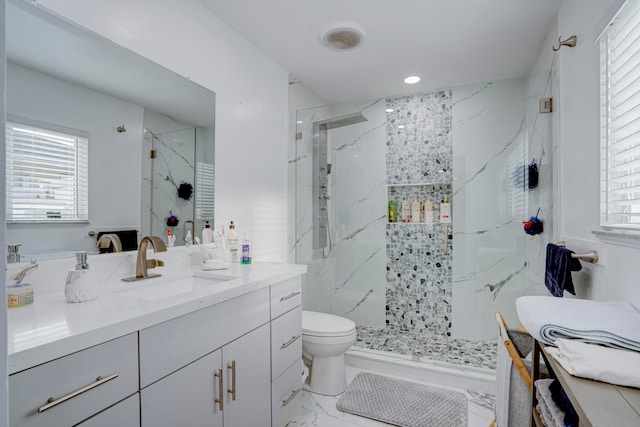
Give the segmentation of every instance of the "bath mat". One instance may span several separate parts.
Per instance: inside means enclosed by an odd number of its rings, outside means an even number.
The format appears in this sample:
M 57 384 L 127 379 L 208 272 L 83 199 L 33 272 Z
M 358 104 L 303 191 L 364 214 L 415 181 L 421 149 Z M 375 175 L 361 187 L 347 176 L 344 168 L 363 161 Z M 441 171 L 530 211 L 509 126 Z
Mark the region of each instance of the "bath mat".
M 336 404 L 338 410 L 403 427 L 449 427 L 467 426 L 467 398 L 463 393 L 433 386 L 365 372 L 360 372 L 354 378 Z

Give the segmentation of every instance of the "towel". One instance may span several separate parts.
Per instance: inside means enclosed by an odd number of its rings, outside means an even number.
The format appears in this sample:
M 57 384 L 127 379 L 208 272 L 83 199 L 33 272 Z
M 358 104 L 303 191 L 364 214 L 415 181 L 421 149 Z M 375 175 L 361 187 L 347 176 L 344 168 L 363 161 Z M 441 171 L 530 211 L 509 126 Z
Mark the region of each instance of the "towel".
M 562 297 L 565 290 L 575 296 L 575 292 L 571 274 L 572 271 L 580 271 L 582 267 L 579 260 L 571 256 L 574 252 L 563 247 L 550 243 L 547 243 L 545 277 L 545 284 L 553 296 L 558 297 Z
M 629 303 L 625 301 L 610 302 L 576 299 L 561 299 L 548 296 L 523 296 L 516 299 L 516 306 L 519 319 L 528 332 L 541 342 L 552 344 L 559 338 L 575 339 L 586 343 L 599 344 L 614 348 L 640 351 L 640 313 Z
M 557 348 L 548 346 L 547 351 L 554 359 L 558 361 L 569 374 L 580 377 L 620 385 L 640 388 L 640 370 L 636 368 L 640 365 L 640 352 L 616 349 L 564 339 L 556 339 Z
M 99 232 L 96 239 L 98 239 L 105 234 L 116 234 L 120 239 L 123 251 L 130 251 L 138 249 L 137 230 L 133 229 L 134 230 L 109 231 Z

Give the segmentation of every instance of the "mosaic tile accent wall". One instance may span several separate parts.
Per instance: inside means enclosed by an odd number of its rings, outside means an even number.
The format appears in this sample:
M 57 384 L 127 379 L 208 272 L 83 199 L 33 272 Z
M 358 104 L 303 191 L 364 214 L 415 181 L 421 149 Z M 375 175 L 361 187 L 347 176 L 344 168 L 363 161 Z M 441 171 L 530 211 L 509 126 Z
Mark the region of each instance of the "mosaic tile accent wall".
M 453 249 L 449 240 L 450 226 L 441 224 L 416 224 L 390 223 L 386 229 L 387 275 L 386 300 L 386 324 L 388 328 L 429 336 L 450 337 L 451 319 L 451 286 Z M 387 182 L 390 186 L 388 192 L 389 198 L 397 199 L 399 208 L 404 200 L 413 200 L 416 195 L 422 205 L 428 195 L 431 199 L 437 212 L 441 199 L 451 199 L 451 185 L 452 146 L 449 136 L 451 129 L 451 91 L 436 91 L 428 93 L 386 99 L 386 108 L 394 111 L 388 113 L 386 126 L 387 140 Z M 448 247 L 445 251 L 445 237 Z
M 394 110 L 388 113 L 386 125 L 387 143 L 387 184 L 450 183 L 452 178 L 452 147 L 450 139 L 451 123 L 452 98 L 450 90 L 444 90 L 386 99 L 386 108 Z

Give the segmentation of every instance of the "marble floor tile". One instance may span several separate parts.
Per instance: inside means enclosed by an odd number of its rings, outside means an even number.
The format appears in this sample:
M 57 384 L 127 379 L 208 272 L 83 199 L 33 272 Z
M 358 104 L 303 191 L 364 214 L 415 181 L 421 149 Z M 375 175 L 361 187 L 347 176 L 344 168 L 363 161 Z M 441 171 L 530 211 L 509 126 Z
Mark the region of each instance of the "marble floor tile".
M 340 396 L 324 396 L 303 391 L 302 404 L 297 414 L 288 427 L 300 426 L 307 427 L 369 427 L 388 426 L 388 424 L 341 412 L 336 409 L 336 402 Z M 468 427 L 488 427 L 493 419 L 494 396 L 470 391 L 457 389 L 465 394 L 468 398 Z M 364 370 L 347 366 L 346 370 L 348 383 L 352 380 L 357 373 Z M 440 385 L 434 386 L 446 388 Z M 424 426 L 428 427 L 439 427 L 437 426 Z

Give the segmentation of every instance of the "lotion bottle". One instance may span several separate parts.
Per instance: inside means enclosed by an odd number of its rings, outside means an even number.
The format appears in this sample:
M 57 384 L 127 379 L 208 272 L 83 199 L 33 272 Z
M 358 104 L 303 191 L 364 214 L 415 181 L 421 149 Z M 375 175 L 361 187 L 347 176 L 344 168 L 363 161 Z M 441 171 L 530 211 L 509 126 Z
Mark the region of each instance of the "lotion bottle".
M 94 271 L 90 269 L 87 260 L 87 252 L 76 252 L 76 264 L 75 268 L 68 271 L 65 287 L 65 300 L 69 303 L 78 303 L 90 301 L 96 299 L 98 295 L 97 290 L 97 284 Z
M 418 202 L 418 197 L 416 196 L 412 204 L 411 209 L 411 222 L 414 223 L 418 223 L 420 222 L 420 218 L 421 208 L 419 200 Z
M 433 204 L 428 196 L 427 199 L 424 204 L 424 217 L 425 223 L 432 224 L 434 221 L 434 217 Z
M 251 244 L 246 235 L 245 233 L 242 244 L 242 246 L 241 261 L 240 259 L 241 264 L 251 264 L 252 257 L 251 256 Z
M 229 262 L 233 264 L 239 263 L 240 259 L 240 249 L 239 247 L 237 233 L 235 229 L 235 225 L 233 221 L 231 221 L 229 226 L 229 230 L 227 234 L 226 242 L 229 253 Z

